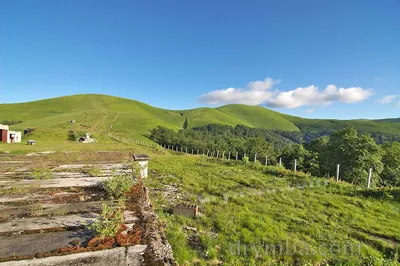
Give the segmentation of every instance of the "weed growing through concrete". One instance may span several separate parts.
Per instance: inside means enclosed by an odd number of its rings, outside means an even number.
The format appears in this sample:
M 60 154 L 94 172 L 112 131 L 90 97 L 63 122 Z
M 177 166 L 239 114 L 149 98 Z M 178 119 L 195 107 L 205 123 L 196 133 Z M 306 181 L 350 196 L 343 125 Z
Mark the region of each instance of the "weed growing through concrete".
M 33 178 L 37 180 L 42 180 L 51 179 L 53 177 L 53 173 L 51 169 L 47 168 L 35 168 L 32 173 Z
M 102 202 L 102 207 L 101 214 L 99 219 L 90 224 L 87 224 L 87 228 L 92 231 L 93 231 L 96 236 L 103 237 L 111 237 L 115 236 L 120 228 L 124 221 L 123 216 L 123 209 L 124 209 L 122 201 L 117 204 Z
M 41 216 L 43 213 L 43 207 L 40 203 L 36 203 L 38 204 L 35 204 L 31 206 L 30 207 L 30 211 L 29 209 L 30 215 L 30 216 L 34 217 Z
M 96 177 L 103 176 L 103 174 L 102 170 L 96 167 L 93 167 L 93 166 L 89 168 L 84 170 L 85 173 L 92 177 Z
M 133 185 L 133 181 L 132 177 L 129 176 L 124 174 L 114 174 L 113 176 L 105 181 L 104 180 L 103 186 L 105 190 L 109 196 L 115 199 L 118 199 L 124 197 L 125 193 L 128 192 L 129 188 Z

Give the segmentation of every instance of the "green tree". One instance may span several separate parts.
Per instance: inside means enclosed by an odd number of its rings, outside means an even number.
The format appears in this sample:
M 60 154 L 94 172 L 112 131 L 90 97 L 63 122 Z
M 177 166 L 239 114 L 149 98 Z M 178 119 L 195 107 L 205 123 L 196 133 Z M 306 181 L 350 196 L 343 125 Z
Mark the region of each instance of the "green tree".
M 324 157 L 324 153 L 326 152 L 329 140 L 329 137 L 325 136 L 313 140 L 305 146 L 308 151 L 308 155 L 307 155 L 305 168 L 306 168 L 308 172 L 315 176 L 325 176 L 328 172 L 328 167 L 323 159 Z
M 274 151 L 272 145 L 264 140 L 261 136 L 256 138 L 250 138 L 246 139 L 246 141 L 244 145 L 245 146 L 245 150 L 244 152 L 249 156 L 251 161 L 255 160 L 254 159 L 254 157 L 257 153 L 257 158 L 260 160 L 264 160 L 265 156 L 267 156 L 271 157 L 274 155 Z
M 188 120 L 186 116 L 185 121 L 183 125 L 183 129 L 187 129 L 188 127 Z
M 323 153 L 323 161 L 331 175 L 335 175 L 336 164 L 340 164 L 340 175 L 341 179 L 354 184 L 363 185 L 367 183 L 368 171 L 369 168 L 373 168 L 374 172 L 374 177 L 372 180 L 374 184 L 380 183 L 379 175 L 383 169 L 382 157 L 383 153 L 381 148 L 376 143 L 368 134 L 358 135 L 357 129 L 351 128 L 346 128 L 335 132 L 330 136 L 326 152 Z
M 381 174 L 382 184 L 388 186 L 395 186 L 400 187 L 400 142 L 394 142 L 392 143 L 387 143 L 383 145 L 384 153 L 382 161 L 384 165 L 383 170 Z
M 283 150 L 281 155 L 283 164 L 287 169 L 294 170 L 294 165 L 296 159 L 297 161 L 297 170 L 307 172 L 308 169 L 305 168 L 305 162 L 308 155 L 308 151 L 306 150 L 302 144 L 294 144 L 292 145 L 287 147 Z

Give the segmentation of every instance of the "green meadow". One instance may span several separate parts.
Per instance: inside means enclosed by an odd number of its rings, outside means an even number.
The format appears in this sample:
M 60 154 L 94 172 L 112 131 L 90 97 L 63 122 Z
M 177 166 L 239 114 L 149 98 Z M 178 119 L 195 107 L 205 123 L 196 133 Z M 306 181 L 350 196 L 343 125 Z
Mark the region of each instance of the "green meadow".
M 398 247 L 400 240 L 400 190 L 393 188 L 363 188 L 330 179 L 314 177 L 301 173 L 295 173 L 271 166 L 266 167 L 259 164 L 213 159 L 202 156 L 194 156 L 141 145 L 116 141 L 109 137 L 108 133 L 149 143 L 147 137 L 149 130 L 159 125 L 180 130 L 187 116 L 190 127 L 216 123 L 234 126 L 240 124 L 252 127 L 286 131 L 315 130 L 328 127 L 335 129 L 352 125 L 365 132 L 400 133 L 400 127 L 396 120 L 373 121 L 366 120 L 348 121 L 303 119 L 282 114 L 260 107 L 252 107 L 241 105 L 231 105 L 218 108 L 205 108 L 177 111 L 159 109 L 133 100 L 101 95 L 77 95 L 26 103 L 0 105 L 0 120 L 23 121 L 10 127 L 19 130 L 35 128 L 33 132 L 27 136 L 21 144 L 0 144 L 0 152 L 10 151 L 10 157 L 32 152 L 49 151 L 95 151 L 112 150 L 130 153 L 145 153 L 150 156 L 149 177 L 144 182 L 150 189 L 150 196 L 164 226 L 175 257 L 180 265 L 400 265 Z M 200 216 L 193 218 L 172 215 L 172 207 L 178 204 L 194 204 L 200 207 Z M 68 141 L 69 130 L 76 132 L 92 133 L 98 143 L 84 144 Z M 35 139 L 38 143 L 32 147 L 25 144 L 26 139 Z
M 373 132 L 400 135 L 400 123 L 396 120 L 346 120 L 308 119 L 286 115 L 261 107 L 241 105 L 229 105 L 216 108 L 200 108 L 188 110 L 167 110 L 154 107 L 144 103 L 128 99 L 104 95 L 86 94 L 82 95 L 76 95 L 23 103 L 9 104 L 0 104 L 0 121 L 6 120 L 23 122 L 10 127 L 18 131 L 28 128 L 37 129 L 28 137 L 40 141 L 56 143 L 67 139 L 67 131 L 72 130 L 79 132 L 88 132 L 100 138 L 106 136 L 109 132 L 132 138 L 145 140 L 150 130 L 158 126 L 163 126 L 177 130 L 181 129 L 187 117 L 189 128 L 207 125 L 211 123 L 235 126 L 239 124 L 250 127 L 284 131 L 306 131 L 317 132 L 323 130 L 334 130 L 350 126 L 357 128 L 361 132 Z M 68 123 L 74 119 L 75 123 Z

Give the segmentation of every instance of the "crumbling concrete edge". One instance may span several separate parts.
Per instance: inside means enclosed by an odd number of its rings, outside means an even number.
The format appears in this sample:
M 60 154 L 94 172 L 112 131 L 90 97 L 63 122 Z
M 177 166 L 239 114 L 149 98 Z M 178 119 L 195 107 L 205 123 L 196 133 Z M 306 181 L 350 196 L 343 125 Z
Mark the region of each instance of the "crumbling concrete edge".
M 98 251 L 78 253 L 60 256 L 55 256 L 35 259 L 4 262 L 0 263 L 1 266 L 52 266 L 57 265 L 62 266 L 91 265 L 108 266 L 112 265 L 121 266 L 139 266 L 144 265 L 144 253 L 147 247 L 146 245 L 134 245 L 136 246 L 122 247 Z
M 144 242 L 147 246 L 146 250 L 144 254 L 145 264 L 153 266 L 161 266 L 178 265 L 175 260 L 173 256 L 173 252 L 172 248 L 167 239 L 163 226 L 159 220 L 157 215 L 155 212 L 150 200 L 148 187 L 143 186 L 140 179 L 139 183 L 142 185 L 140 191 L 138 191 L 139 211 L 142 221 L 143 233 L 142 237 Z

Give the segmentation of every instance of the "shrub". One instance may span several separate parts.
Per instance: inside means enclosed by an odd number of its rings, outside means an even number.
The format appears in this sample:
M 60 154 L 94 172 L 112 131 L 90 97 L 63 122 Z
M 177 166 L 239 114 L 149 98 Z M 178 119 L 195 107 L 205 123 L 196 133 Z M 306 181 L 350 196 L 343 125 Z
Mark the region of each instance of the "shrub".
M 30 215 L 34 217 L 41 216 L 43 212 L 43 207 L 40 203 L 36 203 L 38 204 L 35 204 L 31 206 L 29 211 Z
M 115 206 L 110 203 L 103 202 L 102 207 L 101 214 L 99 219 L 90 224 L 87 224 L 87 228 L 92 231 L 93 231 L 96 236 L 105 237 L 111 237 L 115 236 L 122 225 L 124 221 L 123 216 L 123 207 L 120 205 Z
M 103 186 L 107 193 L 112 197 L 118 199 L 118 198 L 122 198 L 126 192 L 128 192 L 129 188 L 133 185 L 133 178 L 127 175 L 119 174 L 120 175 L 115 175 L 105 181 L 104 180 Z
M 51 169 L 45 168 L 35 168 L 32 174 L 34 178 L 34 179 L 39 180 L 51 179 L 53 177 L 53 173 Z
M 249 157 L 248 156 L 244 156 L 242 159 L 242 160 L 245 164 L 249 163 Z
M 84 173 L 85 173 L 91 176 L 92 177 L 104 176 L 103 175 L 103 174 L 102 170 L 96 167 L 91 167 L 86 169 L 85 168 Z

